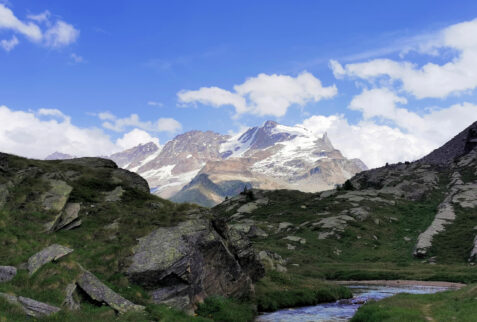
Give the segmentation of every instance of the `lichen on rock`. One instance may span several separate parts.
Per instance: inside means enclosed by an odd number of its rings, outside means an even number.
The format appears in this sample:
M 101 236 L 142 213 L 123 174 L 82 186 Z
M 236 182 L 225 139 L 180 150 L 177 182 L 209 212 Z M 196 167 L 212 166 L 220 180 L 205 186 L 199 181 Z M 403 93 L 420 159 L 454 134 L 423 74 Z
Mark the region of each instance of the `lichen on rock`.
M 43 194 L 42 199 L 43 208 L 46 210 L 50 210 L 54 211 L 59 212 L 63 209 L 73 188 L 65 182 L 61 180 L 50 179 L 48 180 L 50 187 L 51 187 L 49 191 Z
M 62 246 L 57 244 L 53 244 L 44 249 L 30 257 L 28 261 L 28 270 L 30 275 L 32 275 L 39 269 L 44 265 L 52 261 L 58 260 L 58 259 L 67 255 L 74 250 L 64 246 Z
M 77 285 L 95 301 L 102 303 L 105 303 L 118 312 L 122 314 L 131 311 L 142 311 L 145 309 L 143 306 L 137 305 L 124 298 L 112 290 L 99 280 L 98 278 L 88 271 L 83 269 L 83 270 L 77 281 Z

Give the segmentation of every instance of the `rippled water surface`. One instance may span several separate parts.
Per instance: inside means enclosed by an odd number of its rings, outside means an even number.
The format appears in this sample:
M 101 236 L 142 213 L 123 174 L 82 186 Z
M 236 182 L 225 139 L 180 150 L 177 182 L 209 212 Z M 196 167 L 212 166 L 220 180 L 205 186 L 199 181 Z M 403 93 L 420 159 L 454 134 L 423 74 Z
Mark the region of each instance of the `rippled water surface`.
M 379 300 L 399 293 L 426 294 L 434 293 L 449 289 L 444 287 L 418 286 L 402 286 L 396 287 L 392 286 L 354 285 L 347 285 L 353 290 L 354 298 L 347 300 L 342 300 L 332 303 L 327 303 L 313 306 L 282 310 L 271 313 L 261 315 L 255 320 L 260 322 L 271 321 L 298 321 L 302 322 L 315 321 L 349 321 L 359 307 L 369 300 Z

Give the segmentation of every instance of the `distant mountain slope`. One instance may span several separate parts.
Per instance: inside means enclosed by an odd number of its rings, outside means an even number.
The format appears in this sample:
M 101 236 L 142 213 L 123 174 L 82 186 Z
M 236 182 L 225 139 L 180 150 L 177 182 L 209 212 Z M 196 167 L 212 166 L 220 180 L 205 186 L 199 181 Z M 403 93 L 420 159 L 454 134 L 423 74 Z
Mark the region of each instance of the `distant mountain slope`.
M 435 164 L 447 164 L 451 162 L 456 158 L 467 153 L 473 149 L 477 146 L 477 122 L 475 122 L 467 128 L 441 147 L 433 151 L 429 154 L 420 160 L 420 161 L 424 163 Z
M 148 162 L 150 156 L 154 156 L 160 152 L 161 148 L 154 143 L 150 142 L 145 144 L 141 144 L 137 146 L 118 153 L 113 154 L 107 157 L 115 162 L 119 167 L 124 168 L 129 170 L 132 169 L 137 168 Z
M 64 160 L 76 158 L 74 156 L 67 154 L 59 152 L 54 152 L 46 157 L 45 160 Z

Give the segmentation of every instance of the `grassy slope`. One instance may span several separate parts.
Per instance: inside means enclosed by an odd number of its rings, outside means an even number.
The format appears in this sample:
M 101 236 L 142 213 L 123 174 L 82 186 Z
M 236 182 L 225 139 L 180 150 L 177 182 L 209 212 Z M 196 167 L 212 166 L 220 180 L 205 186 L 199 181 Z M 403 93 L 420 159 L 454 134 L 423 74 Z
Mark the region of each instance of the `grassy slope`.
M 400 279 L 441 280 L 467 282 L 477 282 L 477 273 L 474 268 L 468 265 L 467 258 L 470 250 L 461 245 L 472 245 L 471 235 L 472 229 L 477 223 L 475 211 L 466 210 L 465 216 L 458 213 L 455 229 L 463 232 L 458 234 L 452 230 L 436 239 L 436 246 L 430 251 L 439 258 L 438 264 L 431 265 L 413 257 L 412 252 L 420 232 L 424 231 L 434 218 L 437 207 L 444 197 L 444 190 L 436 190 L 424 200 L 417 202 L 398 200 L 395 205 L 378 204 L 364 201 L 360 205 L 369 207 L 371 215 L 364 221 L 351 222 L 338 239 L 333 237 L 322 240 L 317 239 L 318 232 L 310 225 L 288 232 L 276 232 L 276 228 L 280 222 L 290 222 L 296 227 L 307 221 L 313 223 L 325 217 L 317 214 L 327 211 L 335 215 L 352 206 L 346 201 L 336 202 L 336 198 L 331 197 L 320 200 L 315 194 L 308 194 L 295 191 L 281 191 L 267 192 L 266 196 L 271 200 L 271 204 L 256 210 L 246 217 L 256 221 L 257 225 L 269 233 L 269 237 L 252 239 L 257 249 L 271 250 L 288 259 L 287 267 L 290 274 L 304 278 L 341 279 Z M 306 244 L 303 245 L 283 239 L 290 235 L 306 238 Z M 287 250 L 287 243 L 296 246 L 295 250 Z M 454 252 L 457 247 L 461 252 Z M 385 194 L 381 198 L 389 198 Z M 274 228 L 266 227 L 272 224 Z M 411 240 L 406 242 L 405 237 Z
M 423 295 L 399 294 L 395 296 L 376 302 L 369 303 L 359 309 L 357 313 L 351 321 L 354 322 L 394 321 L 398 322 L 415 321 L 458 321 L 462 322 L 471 321 L 476 321 L 477 317 L 477 307 L 475 304 L 477 296 L 477 286 L 474 284 L 457 291 L 449 291 L 440 293 Z
M 369 208 L 370 216 L 363 221 L 350 222 L 339 238 L 318 239 L 318 231 L 310 224 L 298 227 L 305 222 L 314 223 L 327 216 L 334 216 L 349 208 L 356 207 L 352 203 L 331 197 L 320 199 L 317 194 L 312 194 L 286 190 L 265 192 L 266 197 L 271 201 L 268 206 L 260 207 L 249 214 L 245 214 L 245 219 L 253 219 L 257 225 L 268 233 L 269 237 L 251 239 L 258 250 L 269 250 L 277 253 L 288 260 L 288 273 L 282 274 L 267 272 L 267 277 L 256 284 L 257 302 L 261 311 L 319 302 L 318 297 L 312 294 L 318 290 L 335 294 L 339 293 L 327 280 L 403 279 L 448 281 L 469 283 L 477 281 L 477 271 L 467 261 L 475 232 L 472 228 L 477 225 L 477 209 L 472 210 L 457 208 L 457 219 L 445 233 L 438 235 L 430 252 L 430 256 L 435 256 L 438 263 L 430 263 L 425 260 L 414 258 L 412 254 L 419 234 L 426 229 L 435 217 L 437 207 L 442 201 L 446 193 L 449 173 L 441 171 L 439 188 L 427 195 L 422 201 L 409 201 L 382 194 L 380 198 L 397 201 L 395 205 L 362 201 L 358 206 Z M 286 232 L 276 232 L 280 222 L 291 222 L 296 229 Z M 219 205 L 216 210 L 221 216 L 232 216 L 236 211 L 225 211 L 229 205 Z M 306 238 L 306 245 L 283 239 L 290 235 Z M 471 172 L 465 172 L 463 178 L 467 182 L 477 179 Z M 295 246 L 294 250 L 288 249 L 287 244 Z M 329 211 L 329 215 L 321 214 Z
M 352 321 L 356 322 L 391 321 L 464 321 L 477 321 L 477 307 L 475 303 L 477 296 L 477 285 L 473 284 L 460 290 L 428 295 L 418 295 L 400 294 L 378 302 L 369 303 L 359 309 Z M 465 264 L 471 249 L 472 242 L 476 234 L 475 230 L 477 214 L 477 209 L 466 209 L 456 206 L 456 221 L 443 233 L 438 235 L 434 240 L 430 255 L 435 256 L 440 261 L 448 265 L 436 265 L 436 276 L 443 266 L 447 268 L 440 279 L 444 279 L 450 271 L 452 276 L 459 280 L 475 283 L 474 273 L 475 267 L 470 267 Z M 461 172 L 463 181 L 467 182 L 477 181 L 477 173 L 472 168 Z M 463 248 L 462 245 L 470 245 Z

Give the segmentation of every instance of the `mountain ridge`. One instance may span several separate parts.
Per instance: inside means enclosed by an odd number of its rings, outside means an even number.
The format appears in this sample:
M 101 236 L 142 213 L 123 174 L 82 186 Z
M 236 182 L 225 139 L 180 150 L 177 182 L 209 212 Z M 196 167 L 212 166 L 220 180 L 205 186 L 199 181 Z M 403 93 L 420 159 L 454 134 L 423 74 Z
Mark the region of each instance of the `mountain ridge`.
M 314 192 L 331 188 L 342 183 L 355 173 L 368 168 L 360 159 L 346 159 L 332 144 L 326 133 L 321 137 L 316 136 L 306 128 L 299 126 L 285 126 L 273 121 L 266 121 L 260 126 L 253 127 L 233 136 L 220 134 L 210 131 L 191 131 L 178 135 L 159 148 L 152 142 L 140 145 L 107 157 L 115 161 L 119 166 L 137 173 L 144 177 L 149 183 L 154 193 L 165 198 L 170 198 L 179 202 L 194 202 L 204 205 L 214 205 L 223 200 L 230 191 L 229 184 L 238 187 L 250 186 L 267 189 L 286 188 Z M 205 186 L 200 187 L 189 184 L 192 182 L 200 185 L 204 180 L 194 180 L 198 175 L 207 174 L 207 180 L 214 182 L 214 188 L 209 191 Z M 195 189 L 198 191 L 187 193 L 188 189 Z M 58 156 L 65 157 L 60 152 Z M 216 191 L 222 191 L 219 195 Z

